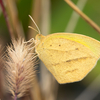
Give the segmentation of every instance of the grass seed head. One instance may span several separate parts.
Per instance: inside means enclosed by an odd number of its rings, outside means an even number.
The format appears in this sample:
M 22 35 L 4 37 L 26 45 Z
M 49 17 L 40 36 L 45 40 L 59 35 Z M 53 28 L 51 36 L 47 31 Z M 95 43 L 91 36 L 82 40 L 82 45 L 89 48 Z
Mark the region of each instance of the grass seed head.
M 23 39 L 19 39 L 18 41 L 13 40 L 12 43 L 12 45 L 8 46 L 7 49 L 7 53 L 5 57 L 5 86 L 7 91 L 13 95 L 13 97 L 15 97 L 19 98 L 25 95 L 29 90 L 32 86 L 33 85 L 34 77 L 35 74 L 34 67 L 37 63 L 37 62 L 36 58 L 37 60 L 36 54 L 31 51 L 34 51 L 30 49 L 30 46 L 32 45 L 28 45 L 26 42 L 25 44 Z

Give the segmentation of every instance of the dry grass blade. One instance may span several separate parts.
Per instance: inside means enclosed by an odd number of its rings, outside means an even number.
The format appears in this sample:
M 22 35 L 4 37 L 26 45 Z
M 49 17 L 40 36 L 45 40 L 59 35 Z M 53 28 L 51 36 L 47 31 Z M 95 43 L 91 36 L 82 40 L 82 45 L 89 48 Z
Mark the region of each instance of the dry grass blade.
M 100 32 L 100 27 L 94 22 L 86 15 L 74 4 L 71 0 L 65 0 L 65 2 L 67 2 L 69 6 L 73 8 L 73 10 L 75 10 L 85 21 L 86 19 L 86 23 L 87 21 L 99 34 Z
M 24 37 L 24 31 L 21 23 L 18 17 L 18 12 L 16 4 L 14 0 L 5 0 L 6 5 L 6 9 L 9 16 L 9 21 L 10 19 L 9 24 L 11 25 L 13 33 L 15 37 Z
M 34 19 L 38 26 L 40 22 L 40 18 L 41 6 L 41 0 L 32 0 L 35 2 L 32 3 L 32 7 L 31 12 L 32 10 L 31 14 L 33 19 Z M 33 39 L 36 35 L 38 33 L 34 31 L 29 29 L 28 35 L 28 39 L 32 38 L 33 36 Z M 35 27 L 36 27 L 30 19 L 30 24 L 28 25 Z
M 0 44 L 0 98 L 1 100 L 3 96 L 2 83 L 3 83 L 2 80 L 3 79 L 2 72 L 3 67 L 2 54 L 2 46 Z
M 4 15 L 7 26 L 11 37 L 13 38 L 14 36 L 11 25 L 10 24 L 10 19 L 9 21 L 8 17 L 4 4 L 2 0 L 0 0 L 0 4 L 2 9 L 3 15 Z
M 35 66 L 37 63 L 37 58 L 36 56 L 33 60 L 32 58 L 37 55 L 33 55 L 32 53 L 32 50 L 28 50 L 30 49 L 30 45 L 29 45 L 26 43 L 23 42 L 25 41 L 20 39 L 17 41 L 13 40 L 12 42 L 14 43 L 12 45 L 7 47 L 7 53 L 5 57 L 5 84 L 6 82 L 5 86 L 7 91 L 12 94 L 14 98 L 19 98 L 22 97 L 28 93 L 30 88 L 32 87 L 34 79 L 35 72 L 33 66 Z M 17 99 L 13 99 L 15 100 Z

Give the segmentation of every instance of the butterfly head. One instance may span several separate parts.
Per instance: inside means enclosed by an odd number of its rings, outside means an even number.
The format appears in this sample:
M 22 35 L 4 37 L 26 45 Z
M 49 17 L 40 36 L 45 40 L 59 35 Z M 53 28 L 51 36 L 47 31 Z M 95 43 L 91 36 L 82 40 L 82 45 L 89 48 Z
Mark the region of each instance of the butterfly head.
M 40 41 L 46 36 L 44 36 L 41 34 L 37 34 L 36 37 L 36 41 Z

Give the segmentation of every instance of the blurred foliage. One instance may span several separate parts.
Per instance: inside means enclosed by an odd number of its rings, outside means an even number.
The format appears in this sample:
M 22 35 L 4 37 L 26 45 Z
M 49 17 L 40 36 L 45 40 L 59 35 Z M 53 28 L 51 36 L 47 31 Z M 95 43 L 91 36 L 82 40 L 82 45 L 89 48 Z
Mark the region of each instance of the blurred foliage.
M 27 33 L 28 29 L 28 27 L 29 23 L 28 25 L 29 20 L 29 16 L 27 15 L 30 15 L 32 7 L 32 3 L 34 3 L 33 0 L 20 0 L 17 2 L 17 6 L 19 15 L 19 19 L 21 20 L 25 33 Z

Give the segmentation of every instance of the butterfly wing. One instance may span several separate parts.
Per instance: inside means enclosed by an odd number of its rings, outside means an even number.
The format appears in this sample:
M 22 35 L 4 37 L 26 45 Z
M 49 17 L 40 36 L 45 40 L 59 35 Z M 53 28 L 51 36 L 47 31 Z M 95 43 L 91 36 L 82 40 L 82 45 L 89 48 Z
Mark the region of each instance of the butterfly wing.
M 52 73 L 59 83 L 68 83 L 82 80 L 93 68 L 96 64 L 96 63 L 100 56 L 100 42 L 92 38 L 82 35 L 70 33 L 56 33 L 47 36 L 40 40 L 40 42 L 36 48 L 36 52 L 38 53 L 39 57 L 43 62 L 49 71 Z

